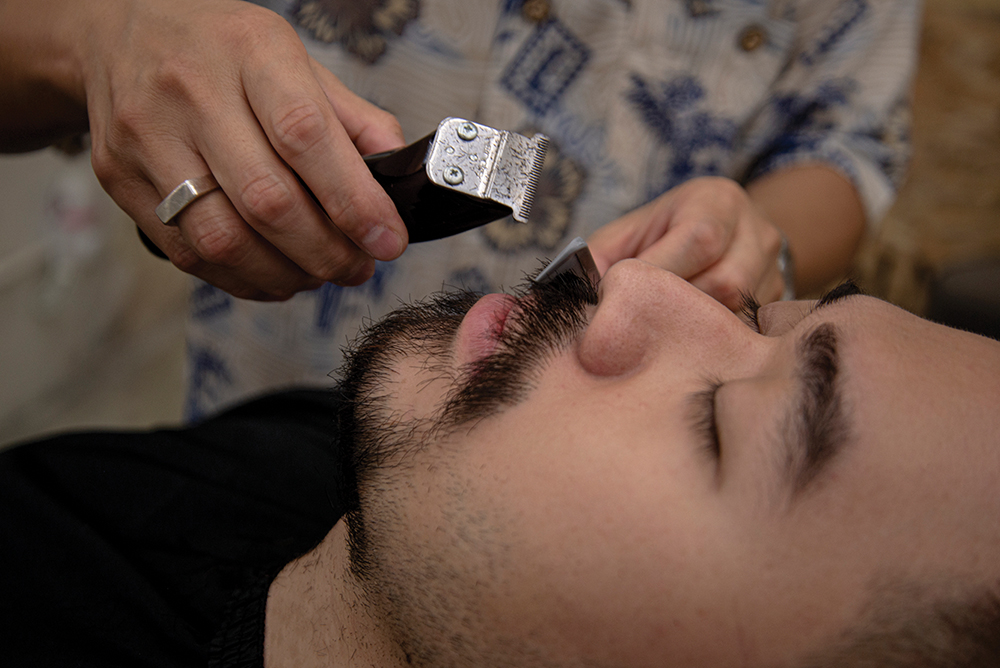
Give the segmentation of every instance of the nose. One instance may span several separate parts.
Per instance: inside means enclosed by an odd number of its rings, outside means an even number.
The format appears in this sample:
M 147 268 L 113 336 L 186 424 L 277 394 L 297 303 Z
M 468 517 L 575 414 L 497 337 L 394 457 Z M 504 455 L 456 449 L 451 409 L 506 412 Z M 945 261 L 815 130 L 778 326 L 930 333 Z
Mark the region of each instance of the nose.
M 631 373 L 667 355 L 672 362 L 679 364 L 694 364 L 705 355 L 736 354 L 734 344 L 748 339 L 752 334 L 751 330 L 723 305 L 672 273 L 638 260 L 624 260 L 611 267 L 601 280 L 599 304 L 580 342 L 578 354 L 581 364 L 589 373 L 601 376 L 611 376 Z
M 764 305 L 758 311 L 758 323 L 762 334 L 771 337 L 782 336 L 793 329 L 805 317 L 814 309 L 816 301 L 782 301 Z

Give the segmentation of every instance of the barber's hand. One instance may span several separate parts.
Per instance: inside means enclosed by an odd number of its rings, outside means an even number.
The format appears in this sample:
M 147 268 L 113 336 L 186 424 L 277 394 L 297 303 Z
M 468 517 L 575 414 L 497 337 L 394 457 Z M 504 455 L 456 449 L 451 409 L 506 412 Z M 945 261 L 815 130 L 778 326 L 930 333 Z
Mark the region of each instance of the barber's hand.
M 390 199 L 372 178 L 360 155 L 397 148 L 405 142 L 396 119 L 351 93 L 337 78 L 310 58 L 293 28 L 274 12 L 237 0 L 126 0 L 106 3 L 87 3 L 94 22 L 84 39 L 84 81 L 92 137 L 94 170 L 107 191 L 175 265 L 239 297 L 267 300 L 282 299 L 329 281 L 347 286 L 362 283 L 374 273 L 374 259 L 396 259 L 407 245 L 407 232 Z M 222 188 L 199 198 L 175 218 L 176 226 L 163 225 L 154 213 L 155 206 L 182 181 L 212 173 Z
M 604 226 L 592 235 L 588 242 L 601 274 L 620 259 L 638 258 L 664 268 L 686 279 L 733 310 L 741 308 L 741 293 L 753 294 L 762 303 L 778 300 L 782 296 L 784 284 L 777 262 L 781 244 L 781 233 L 754 205 L 744 189 L 732 180 L 718 177 L 700 177 L 676 187 L 649 203 Z

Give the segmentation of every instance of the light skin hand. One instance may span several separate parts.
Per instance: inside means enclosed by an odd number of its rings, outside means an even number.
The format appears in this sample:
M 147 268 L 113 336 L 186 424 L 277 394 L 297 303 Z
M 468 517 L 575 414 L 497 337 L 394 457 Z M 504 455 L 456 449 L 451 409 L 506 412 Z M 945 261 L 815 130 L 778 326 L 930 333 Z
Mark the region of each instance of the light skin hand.
M 762 303 L 780 298 L 784 284 L 776 263 L 782 236 L 775 226 L 754 204 L 744 189 L 732 180 L 719 177 L 699 177 L 676 187 L 656 199 L 603 227 L 591 236 L 589 244 L 601 274 L 620 259 L 637 258 L 668 270 L 687 280 L 731 309 L 736 310 L 741 306 L 741 293 L 753 293 Z
M 103 3 L 71 3 L 43 0 L 62 25 L 77 20 L 75 33 L 52 28 L 53 35 L 76 34 L 75 41 L 61 49 L 76 68 L 61 89 L 85 103 L 92 137 L 94 169 L 104 188 L 175 265 L 237 296 L 277 301 L 328 281 L 344 285 L 361 284 L 374 273 L 374 259 L 391 260 L 403 253 L 408 236 L 391 200 L 371 176 L 360 155 L 393 149 L 405 144 L 396 118 L 352 94 L 339 80 L 309 57 L 295 31 L 276 13 L 238 0 L 115 0 Z M 195 201 L 176 218 L 177 226 L 164 226 L 153 212 L 157 204 L 183 180 L 212 173 L 222 188 Z
M 598 230 L 588 241 L 601 274 L 618 260 L 636 257 L 678 274 L 735 311 L 741 304 L 741 293 L 751 293 L 762 303 L 778 300 L 785 286 L 776 263 L 782 231 L 787 236 L 795 263 L 795 287 L 797 294 L 810 294 L 841 278 L 849 268 L 865 228 L 864 209 L 852 184 L 835 170 L 817 163 L 798 165 L 770 173 L 744 187 L 731 180 L 717 177 L 694 178 Z

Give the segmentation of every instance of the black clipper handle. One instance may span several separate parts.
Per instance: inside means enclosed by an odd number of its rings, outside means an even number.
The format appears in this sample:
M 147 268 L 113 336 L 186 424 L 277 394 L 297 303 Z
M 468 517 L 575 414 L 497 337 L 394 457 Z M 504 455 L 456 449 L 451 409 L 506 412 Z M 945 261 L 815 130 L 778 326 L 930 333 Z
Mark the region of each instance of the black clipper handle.
M 364 159 L 374 177 L 391 198 L 408 231 L 409 242 L 422 242 L 451 236 L 488 223 L 511 214 L 512 208 L 490 201 L 480 199 L 436 185 L 427 177 L 424 161 L 430 142 L 434 139 L 434 133 L 400 150 L 366 156 Z M 168 258 L 138 226 L 137 231 L 141 241 L 152 254 L 164 259 Z
M 513 209 L 498 203 L 481 199 L 434 184 L 428 177 L 425 166 L 428 152 L 436 133 L 431 134 L 401 149 L 367 156 L 364 159 L 374 177 L 392 199 L 408 231 L 410 242 L 428 241 L 454 235 L 510 215 Z

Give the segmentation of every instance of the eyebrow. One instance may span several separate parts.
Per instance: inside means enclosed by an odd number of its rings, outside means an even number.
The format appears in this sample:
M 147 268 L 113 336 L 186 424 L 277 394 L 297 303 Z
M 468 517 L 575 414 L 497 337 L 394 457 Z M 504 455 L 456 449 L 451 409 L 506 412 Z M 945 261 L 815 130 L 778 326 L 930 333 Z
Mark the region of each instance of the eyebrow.
M 801 389 L 797 409 L 793 415 L 786 453 L 786 472 L 794 497 L 801 495 L 817 478 L 847 442 L 850 431 L 838 381 L 840 362 L 837 327 L 830 323 L 823 323 L 813 328 L 797 345 L 798 376 Z M 851 296 L 862 294 L 855 284 L 848 282 L 835 288 L 822 297 L 814 308 L 813 312 Z

